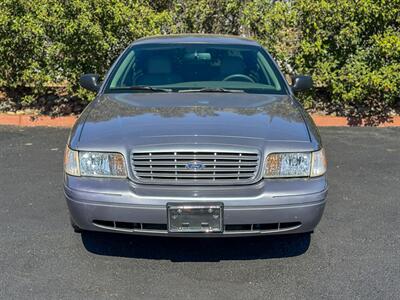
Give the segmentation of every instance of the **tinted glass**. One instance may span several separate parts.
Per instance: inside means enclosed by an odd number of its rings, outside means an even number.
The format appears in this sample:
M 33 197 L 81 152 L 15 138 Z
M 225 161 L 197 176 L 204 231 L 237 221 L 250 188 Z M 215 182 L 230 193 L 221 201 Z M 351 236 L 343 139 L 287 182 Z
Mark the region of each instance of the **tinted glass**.
M 206 88 L 221 88 L 233 90 L 242 90 L 246 92 L 277 93 L 282 95 L 284 85 L 282 79 L 273 63 L 261 47 L 249 46 L 221 45 L 193 44 L 179 44 L 177 45 L 144 45 L 134 47 L 128 51 L 116 67 L 111 75 L 106 92 L 128 91 L 131 86 L 149 86 L 159 88 L 165 88 L 175 91 Z M 140 92 L 135 89 L 131 92 Z

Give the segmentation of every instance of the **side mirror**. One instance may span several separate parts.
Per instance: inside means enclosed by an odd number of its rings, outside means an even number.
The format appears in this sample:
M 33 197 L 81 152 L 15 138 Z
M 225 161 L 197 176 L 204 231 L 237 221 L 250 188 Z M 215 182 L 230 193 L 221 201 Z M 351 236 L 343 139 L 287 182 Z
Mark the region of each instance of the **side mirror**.
M 293 79 L 292 90 L 295 92 L 303 91 L 311 89 L 313 86 L 313 81 L 311 76 L 306 76 L 298 75 L 300 76 L 295 76 Z
M 81 86 L 82 87 L 86 89 L 94 92 L 98 92 L 100 85 L 98 81 L 99 79 L 99 75 L 95 74 L 85 74 L 80 77 L 79 83 Z

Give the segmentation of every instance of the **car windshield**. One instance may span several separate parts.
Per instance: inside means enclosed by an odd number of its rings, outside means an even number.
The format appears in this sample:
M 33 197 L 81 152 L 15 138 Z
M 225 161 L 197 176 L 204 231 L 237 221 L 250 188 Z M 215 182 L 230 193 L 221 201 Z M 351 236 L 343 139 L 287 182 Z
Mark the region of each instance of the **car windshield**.
M 129 92 L 229 92 L 266 93 L 283 94 L 284 82 L 277 69 L 270 58 L 261 47 L 253 46 L 231 45 L 190 44 L 158 45 L 137 45 L 127 51 L 114 69 L 106 86 L 106 93 Z

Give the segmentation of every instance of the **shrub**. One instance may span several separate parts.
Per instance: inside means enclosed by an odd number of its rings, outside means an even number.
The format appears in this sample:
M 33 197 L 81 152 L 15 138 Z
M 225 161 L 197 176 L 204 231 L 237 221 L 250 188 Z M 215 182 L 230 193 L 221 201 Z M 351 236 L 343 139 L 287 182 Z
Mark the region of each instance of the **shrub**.
M 100 74 L 104 74 L 113 61 L 124 48 L 134 40 L 144 36 L 163 33 L 171 24 L 171 16 L 166 12 L 155 12 L 146 2 L 114 0 L 71 0 L 67 1 L 49 0 L 2 0 L 0 4 L 0 63 L 0 86 L 16 89 L 23 87 L 31 87 L 30 91 L 38 98 L 52 86 L 56 85 L 67 85 L 70 94 L 79 96 L 86 100 L 88 94 L 77 87 L 78 78 L 82 74 L 88 72 L 96 72 Z M 34 103 L 31 96 L 29 103 Z
M 269 47 L 279 60 L 291 66 L 296 73 L 305 73 L 313 75 L 317 88 L 313 98 L 320 101 L 313 105 L 352 118 L 357 122 L 362 118 L 368 118 L 373 122 L 383 120 L 399 102 L 400 82 L 399 72 L 400 68 L 400 0 L 366 0 L 360 1 L 338 0 L 319 0 L 311 1 L 305 0 L 283 1 L 272 4 L 268 1 L 249 1 L 244 16 L 252 32 Z
M 245 3 L 245 1 L 239 0 L 178 0 L 174 2 L 172 10 L 175 22 L 174 21 L 175 26 L 170 30 L 179 33 L 205 33 L 234 34 L 236 35 L 241 33 L 241 13 Z
M 377 123 L 399 105 L 400 83 L 400 0 L 365 0 L 361 1 L 341 0 L 245 0 L 64 0 L 1 0 L 0 6 L 0 88 L 13 96 L 19 91 L 19 105 L 32 106 L 45 96 L 54 94 L 58 86 L 67 86 L 65 102 L 74 99 L 89 99 L 92 95 L 80 89 L 76 84 L 80 75 L 87 72 L 104 74 L 118 54 L 135 39 L 154 34 L 192 32 L 237 34 L 251 36 L 267 47 L 287 74 L 309 74 L 313 76 L 316 86 L 314 92 L 300 96 L 306 107 L 348 116 L 357 120 L 366 117 Z

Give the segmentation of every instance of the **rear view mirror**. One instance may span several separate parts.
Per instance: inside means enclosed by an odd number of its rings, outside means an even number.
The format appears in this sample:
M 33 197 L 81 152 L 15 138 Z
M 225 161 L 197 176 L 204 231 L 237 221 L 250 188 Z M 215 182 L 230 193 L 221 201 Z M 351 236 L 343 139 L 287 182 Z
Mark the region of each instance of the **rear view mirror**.
M 211 60 L 211 53 L 205 52 L 197 52 L 197 51 L 193 53 L 189 53 L 185 54 L 184 58 L 187 60 L 194 60 L 207 61 Z
M 99 79 L 99 75 L 95 74 L 85 74 L 80 77 L 79 83 L 81 86 L 82 87 L 86 89 L 94 92 L 98 92 L 100 85 L 98 81 Z
M 311 89 L 313 86 L 312 76 L 308 76 L 298 75 L 300 76 L 295 76 L 293 79 L 292 89 L 294 92 L 305 91 Z

